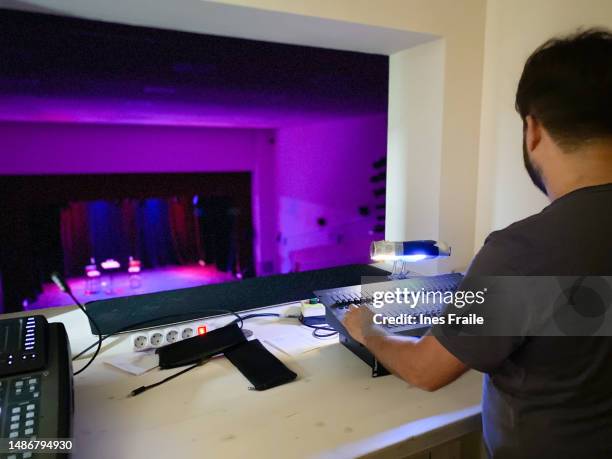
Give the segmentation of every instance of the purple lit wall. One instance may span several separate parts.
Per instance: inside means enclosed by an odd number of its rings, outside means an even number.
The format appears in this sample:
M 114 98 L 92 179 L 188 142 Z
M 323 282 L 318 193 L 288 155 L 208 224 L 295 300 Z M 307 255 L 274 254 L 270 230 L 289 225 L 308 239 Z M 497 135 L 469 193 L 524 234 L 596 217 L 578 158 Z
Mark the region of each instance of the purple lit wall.
M 320 267 L 368 260 L 367 246 L 373 236 L 367 232 L 373 225 L 372 217 L 359 216 L 357 207 L 372 204 L 372 187 L 369 182 L 372 162 L 386 153 L 386 115 L 377 115 L 322 121 L 311 120 L 307 124 L 276 129 L 256 129 L 63 123 L 38 123 L 0 122 L 0 174 L 154 173 L 165 172 L 217 172 L 250 171 L 253 175 L 253 213 L 255 229 L 255 255 L 257 274 L 266 274 L 294 269 L 312 269 Z M 318 218 L 326 219 L 326 226 L 317 225 Z
M 274 131 L 265 129 L 243 129 L 161 126 L 39 123 L 7 123 L 0 123 L 0 174 L 75 174 L 86 173 L 103 174 L 110 173 L 217 172 L 250 171 L 253 175 L 253 215 L 256 233 L 255 252 L 258 274 L 276 258 L 277 213 L 274 186 Z
M 349 118 L 279 129 L 277 135 L 277 184 L 279 203 L 279 226 L 282 230 L 282 241 L 280 249 L 283 271 L 287 271 L 296 263 L 304 269 L 314 269 L 328 266 L 369 261 L 369 244 L 373 237 L 369 232 L 375 224 L 373 215 L 363 216 L 358 213 L 358 206 L 373 207 L 374 203 L 370 178 L 373 173 L 372 162 L 386 155 L 387 119 L 386 114 L 363 117 Z M 321 226 L 316 222 L 320 218 L 325 218 L 326 226 Z
M 389 73 L 389 56 L 290 45 L 140 27 L 6 10 L 0 17 L 0 36 L 8 46 L 0 46 L 0 81 L 0 175 L 20 175 L 3 181 L 2 193 L 19 198 L 18 187 L 33 188 L 39 200 L 59 180 L 63 200 L 79 198 L 92 188 L 117 191 L 115 198 L 130 194 L 131 179 L 148 184 L 144 177 L 115 176 L 111 174 L 156 174 L 156 186 L 169 190 L 202 188 L 201 197 L 221 190 L 239 197 L 244 216 L 251 199 L 252 211 L 239 233 L 253 243 L 253 257 L 243 243 L 238 249 L 250 275 L 254 258 L 256 275 L 318 268 L 357 262 L 368 262 L 368 244 L 381 233 L 371 233 L 377 219 L 372 209 L 385 197 L 373 198 L 372 163 L 385 155 Z M 23 269 L 10 271 L 2 264 L 5 286 L 22 284 L 15 292 L 4 296 L 15 311 L 24 298 L 33 298 L 38 289 L 34 255 L 26 257 L 19 247 L 33 245 L 29 239 L 45 240 L 57 227 L 49 210 L 49 226 L 27 223 L 41 230 L 32 236 L 25 230 L 11 232 L 24 240 L 12 242 L 12 258 L 23 260 Z M 54 238 L 47 265 L 68 259 L 66 245 Z M 216 238 L 203 238 L 209 255 L 225 243 Z M 191 187 L 188 176 L 215 172 L 230 174 L 205 177 Z M 49 177 L 24 181 L 23 176 L 83 174 L 80 178 Z M 230 234 L 219 221 L 209 224 L 225 235 Z M 46 214 L 29 204 L 27 214 Z M 164 173 L 186 173 L 184 177 L 157 176 Z M 0 230 L 6 231 L 15 217 L 9 217 Z M 174 257 L 180 262 L 193 263 L 194 258 Z M 16 212 L 24 202 L 11 200 Z M 82 264 L 83 256 L 73 258 L 77 267 Z M 121 226 L 106 220 L 107 229 Z M 176 188 L 175 181 L 190 187 Z M 77 242 L 79 236 L 65 238 Z
M 162 172 L 201 172 L 254 170 L 259 155 L 272 155 L 272 147 L 268 140 L 274 135 L 274 130 L 163 126 L 113 125 L 74 123 L 18 123 L 6 122 L 0 124 L 0 174 L 40 174 Z

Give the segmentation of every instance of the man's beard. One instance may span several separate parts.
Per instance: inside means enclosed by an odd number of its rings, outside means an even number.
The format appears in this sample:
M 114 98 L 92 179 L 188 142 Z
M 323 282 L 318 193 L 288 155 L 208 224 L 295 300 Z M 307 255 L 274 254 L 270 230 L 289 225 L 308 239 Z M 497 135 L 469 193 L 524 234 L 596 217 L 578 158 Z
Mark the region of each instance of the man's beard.
M 524 165 L 526 170 L 534 185 L 539 189 L 547 196 L 546 188 L 543 182 L 542 175 L 533 164 L 530 159 L 528 153 L 525 140 L 523 143 L 523 153 Z

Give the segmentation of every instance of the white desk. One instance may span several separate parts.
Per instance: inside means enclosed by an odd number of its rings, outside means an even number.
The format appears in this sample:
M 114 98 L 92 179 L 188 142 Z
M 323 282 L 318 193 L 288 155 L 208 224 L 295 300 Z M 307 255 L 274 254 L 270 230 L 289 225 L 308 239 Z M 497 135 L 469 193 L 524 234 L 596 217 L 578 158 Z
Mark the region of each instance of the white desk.
M 127 335 L 106 340 L 99 358 L 83 373 L 75 377 L 74 458 L 100 459 L 171 458 L 276 458 L 311 457 L 346 458 L 375 453 L 381 457 L 403 457 L 480 429 L 481 375 L 470 371 L 448 387 L 431 394 L 409 386 L 394 376 L 371 378 L 369 367 L 338 343 L 296 356 L 276 353 L 299 376 L 295 382 L 263 392 L 248 391 L 249 382 L 224 358 L 217 358 L 173 380 L 133 398 L 126 397 L 132 389 L 155 382 L 178 370 L 154 370 L 141 376 L 131 376 L 104 363 L 104 356 L 128 351 L 131 346 Z M 84 315 L 73 307 L 40 311 L 53 322 L 63 321 L 68 332 L 74 354 L 94 342 Z M 298 325 L 294 319 L 262 319 L 245 321 L 245 328 L 253 330 L 255 338 L 293 330 L 297 333 L 311 333 Z M 75 362 L 75 368 L 81 367 L 84 361 Z

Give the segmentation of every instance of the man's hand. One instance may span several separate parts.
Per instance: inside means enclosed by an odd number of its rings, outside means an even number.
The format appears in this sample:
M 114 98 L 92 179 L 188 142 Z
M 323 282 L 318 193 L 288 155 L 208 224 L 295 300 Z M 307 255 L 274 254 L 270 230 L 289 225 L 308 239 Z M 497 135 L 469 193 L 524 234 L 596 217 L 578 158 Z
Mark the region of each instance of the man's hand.
M 433 336 L 425 336 L 419 339 L 413 337 L 397 336 L 386 333 L 373 322 L 373 313 L 365 306 L 359 307 L 351 305 L 343 320 L 343 324 L 351 336 L 361 344 L 366 345 L 366 337 L 368 348 L 387 369 L 414 386 L 430 391 L 436 390 L 453 381 L 468 369 L 465 365 L 452 354 Z
M 374 329 L 373 317 L 374 315 L 366 306 L 358 307 L 354 305 L 350 305 L 349 309 L 343 320 L 343 324 L 353 339 L 354 339 L 360 343 L 365 345 L 365 337 L 373 333 Z

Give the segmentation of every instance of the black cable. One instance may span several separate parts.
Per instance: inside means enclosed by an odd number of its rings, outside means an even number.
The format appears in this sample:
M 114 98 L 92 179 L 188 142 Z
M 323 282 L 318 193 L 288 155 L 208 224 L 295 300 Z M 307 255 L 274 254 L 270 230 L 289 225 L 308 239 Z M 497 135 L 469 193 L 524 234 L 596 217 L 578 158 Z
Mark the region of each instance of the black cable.
M 74 377 L 75 376 L 83 372 L 86 368 L 90 366 L 97 356 L 98 355 L 102 345 L 103 338 L 100 332 L 100 329 L 95 321 L 86 310 L 86 309 L 75 296 L 69 288 L 66 292 L 86 316 L 93 326 L 98 336 L 97 346 L 96 350 L 86 365 L 74 373 Z
M 309 328 L 313 329 L 312 335 L 316 338 L 321 339 L 330 337 L 336 335 L 338 332 L 333 328 L 329 326 L 317 326 L 305 323 L 301 314 L 299 317 L 293 316 L 291 317 L 298 318 L 301 324 Z M 242 316 L 242 320 L 245 320 L 258 317 L 281 317 L 281 314 L 275 313 L 256 313 Z M 323 334 L 320 332 L 329 332 Z M 235 323 L 236 321 L 232 322 Z
M 337 335 L 339 332 L 332 328 L 325 327 L 321 327 L 313 330 L 312 334 L 314 338 L 322 339 L 331 337 Z M 319 333 L 322 331 L 328 331 L 328 333 L 323 334 Z
M 333 328 L 329 326 L 315 325 L 307 324 L 304 319 L 304 315 L 300 315 L 299 319 L 298 319 L 301 324 L 309 328 L 313 329 L 312 335 L 316 338 L 321 339 L 330 337 L 338 334 L 338 331 Z M 330 332 L 328 333 L 322 334 L 319 332 Z
M 152 384 L 140 387 L 131 391 L 130 396 L 133 397 L 138 395 L 148 390 L 158 386 L 175 378 L 201 365 L 207 361 L 208 360 L 201 361 L 178 372 L 173 374 L 174 375 L 169 376 L 164 379 Z
M 53 272 L 50 276 L 51 280 L 55 283 L 60 290 L 70 296 L 70 297 L 85 315 L 94 327 L 98 336 L 97 347 L 95 352 L 86 365 L 73 374 L 76 376 L 85 370 L 94 360 L 97 356 L 101 348 L 102 341 L 103 339 L 98 326 L 94 319 L 89 314 L 86 309 L 76 297 L 73 293 L 69 285 L 64 278 L 64 277 L 57 272 Z
M 137 388 L 130 392 L 130 396 L 133 397 L 153 388 L 165 383 L 201 365 L 207 361 L 201 361 L 155 383 Z M 301 324 L 305 326 L 313 329 L 313 336 L 320 339 L 333 336 L 338 333 L 336 330 L 328 326 L 317 326 L 304 323 L 304 318 L 301 314 L 298 319 Z M 237 318 L 224 326 L 228 326 L 240 322 L 240 327 L 241 329 L 245 320 L 261 317 L 281 317 L 281 314 L 275 313 L 254 313 L 241 316 L 234 312 L 230 311 Z M 326 331 L 331 332 L 322 335 L 317 332 Z
M 201 361 L 156 383 L 146 386 L 142 386 L 138 388 L 133 390 L 129 395 L 133 397 L 142 393 L 150 389 L 158 386 L 187 372 L 198 366 L 203 364 L 205 361 Z M 236 313 L 232 311 L 224 311 L 232 313 L 237 318 L 224 326 L 229 326 L 240 322 L 240 328 L 242 329 L 244 324 L 244 320 L 259 317 L 280 317 L 280 314 L 276 313 L 257 313 L 249 314 L 245 316 L 241 316 Z
M 254 314 L 250 314 L 243 316 L 238 316 L 241 322 L 242 322 L 249 319 L 261 317 L 281 317 L 281 314 L 275 313 L 252 313 Z M 234 319 L 230 324 L 227 325 L 233 324 L 238 322 L 238 319 Z M 242 324 L 241 327 L 242 329 Z

